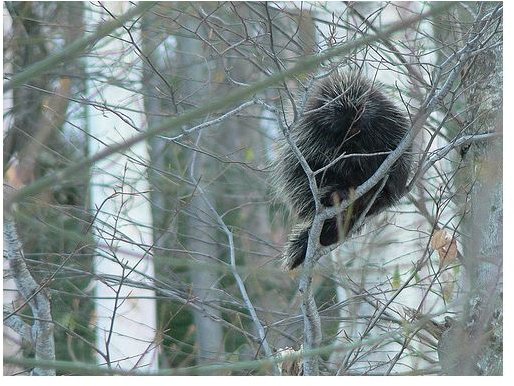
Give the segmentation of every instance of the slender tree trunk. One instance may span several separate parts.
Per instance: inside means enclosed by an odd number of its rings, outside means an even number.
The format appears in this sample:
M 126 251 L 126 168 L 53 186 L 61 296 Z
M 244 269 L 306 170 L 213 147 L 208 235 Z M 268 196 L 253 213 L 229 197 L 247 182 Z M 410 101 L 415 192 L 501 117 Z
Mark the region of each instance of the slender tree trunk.
M 206 197 L 202 197 L 198 190 L 193 189 L 193 194 L 186 209 L 187 216 L 185 232 L 187 236 L 185 243 L 186 250 L 191 262 L 190 270 L 193 294 L 204 306 L 204 311 L 193 311 L 196 335 L 197 352 L 196 361 L 198 365 L 221 361 L 224 354 L 224 338 L 222 325 L 216 320 L 222 318 L 221 311 L 213 306 L 219 301 L 219 293 L 216 289 L 219 284 L 220 274 L 217 268 L 217 261 L 220 257 L 220 252 L 218 248 L 219 238 L 216 221 L 206 203 L 205 198 L 216 206 L 218 191 L 212 186 L 205 190 Z M 189 104 L 203 103 L 209 95 L 213 94 L 211 86 L 205 87 L 208 83 L 202 84 L 209 76 L 212 69 L 209 60 L 204 60 L 208 55 L 206 48 L 197 36 L 176 36 L 177 45 L 175 61 L 179 70 L 177 74 L 181 80 L 178 92 L 178 99 L 184 102 L 179 108 L 179 112 L 187 109 Z M 210 182 L 215 174 L 215 162 L 207 155 L 193 151 L 189 163 L 189 170 L 190 176 L 198 180 L 203 187 Z M 193 5 L 182 3 L 185 12 L 180 21 L 192 31 L 203 34 L 202 27 L 197 31 L 199 21 L 185 14 L 193 12 Z M 213 138 L 205 135 L 194 145 L 201 147 Z
M 106 355 L 98 358 L 99 362 L 125 369 L 141 368 L 146 371 L 157 369 L 156 330 L 156 303 L 154 290 L 137 288 L 128 283 L 133 282 L 139 285 L 151 285 L 154 274 L 152 251 L 152 226 L 151 209 L 147 197 L 149 189 L 146 166 L 149 160 L 146 144 L 141 141 L 121 155 L 115 154 L 97 163 L 92 171 L 91 188 L 92 210 L 96 215 L 95 234 L 98 242 L 95 263 L 95 273 L 99 279 L 95 288 L 98 348 Z M 111 84 L 97 83 L 93 80 L 89 88 L 92 98 L 101 104 L 105 103 L 115 110 L 127 107 L 122 111 L 125 119 L 133 122 L 135 128 L 130 126 L 108 110 L 102 112 L 92 106 L 89 111 L 90 149 L 94 154 L 114 143 L 118 143 L 138 133 L 134 128 L 143 129 L 145 125 L 142 113 L 143 107 L 134 96 L 134 92 Z M 132 87 L 140 83 L 142 74 L 138 72 L 140 61 L 132 46 L 119 39 L 112 38 L 93 51 L 88 63 L 89 71 L 101 70 L 121 82 L 125 82 Z M 123 14 L 129 7 L 129 3 L 114 2 L 102 4 L 114 15 Z M 102 8 L 92 4 L 89 14 L 90 20 L 98 22 L 103 18 L 111 18 Z M 116 72 L 109 71 L 110 62 L 103 62 L 104 58 L 112 58 L 118 51 L 128 67 L 119 64 Z M 140 44 L 138 30 L 134 28 L 131 32 L 136 44 Z M 129 42 L 129 37 L 124 33 L 123 38 Z M 89 78 L 96 79 L 92 72 Z M 124 50 L 134 51 L 127 54 Z

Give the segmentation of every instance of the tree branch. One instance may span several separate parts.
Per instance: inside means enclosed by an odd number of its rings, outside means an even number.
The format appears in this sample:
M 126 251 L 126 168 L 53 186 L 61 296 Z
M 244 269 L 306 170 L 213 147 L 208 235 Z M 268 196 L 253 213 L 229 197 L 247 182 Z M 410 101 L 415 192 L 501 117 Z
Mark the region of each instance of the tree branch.
M 13 278 L 17 288 L 24 299 L 29 299 L 28 303 L 35 318 L 31 328 L 30 341 L 34 347 L 36 360 L 55 360 L 54 334 L 53 333 L 54 327 L 52 322 L 47 322 L 52 320 L 49 298 L 36 282 L 30 273 L 26 265 L 23 254 L 22 246 L 17 233 L 15 223 L 10 213 L 4 213 L 4 256 L 8 259 Z M 17 327 L 17 331 L 22 332 L 21 336 L 27 339 L 27 325 L 22 321 L 12 321 L 8 322 L 4 320 L 6 324 Z M 33 375 L 55 375 L 55 369 L 49 368 L 42 368 L 35 366 L 32 372 Z

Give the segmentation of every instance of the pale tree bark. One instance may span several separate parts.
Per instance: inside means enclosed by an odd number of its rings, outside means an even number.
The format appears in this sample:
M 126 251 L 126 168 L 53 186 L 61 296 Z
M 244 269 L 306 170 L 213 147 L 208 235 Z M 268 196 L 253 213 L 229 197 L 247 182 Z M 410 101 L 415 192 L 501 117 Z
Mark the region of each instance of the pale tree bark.
M 503 70 L 502 63 L 503 49 L 501 44 L 493 44 L 493 48 L 479 52 L 461 74 L 463 86 L 465 86 L 464 103 L 469 106 L 464 123 L 466 134 L 475 135 L 486 132 L 499 134 L 500 138 L 486 142 L 474 144 L 461 150 L 459 155 L 462 159 L 462 167 L 458 176 L 464 194 L 458 195 L 456 201 L 461 205 L 464 216 L 463 227 L 467 236 L 463 243 L 463 254 L 464 278 L 467 291 L 462 297 L 463 314 L 457 319 L 447 319 L 446 328 L 439 342 L 438 350 L 440 363 L 444 373 L 451 375 L 503 375 L 503 305 L 502 301 L 503 289 L 503 226 L 502 135 Z M 477 10 L 477 14 L 488 14 L 500 3 L 481 4 Z M 491 43 L 497 43 L 497 39 L 493 39 Z
M 143 369 L 147 371 L 157 369 L 156 330 L 156 303 L 154 290 L 134 287 L 126 282 L 131 282 L 151 286 L 154 273 L 152 250 L 152 223 L 151 210 L 148 198 L 149 187 L 146 166 L 149 160 L 146 142 L 139 142 L 123 153 L 104 158 L 93 167 L 91 181 L 92 210 L 96 216 L 94 231 L 98 245 L 95 261 L 95 274 L 98 280 L 95 287 L 96 325 L 98 349 L 105 355 L 97 357 L 100 363 L 124 369 Z M 94 154 L 115 143 L 130 139 L 145 127 L 142 102 L 134 96 L 142 78 L 140 60 L 136 52 L 139 39 L 138 28 L 132 28 L 130 35 L 122 30 L 119 37 L 107 38 L 95 47 L 88 62 L 91 81 L 89 85 L 90 98 L 97 104 L 89 109 L 90 150 Z M 89 20 L 95 23 L 123 15 L 131 6 L 125 1 L 90 5 Z M 95 71 L 111 80 L 108 84 L 95 81 Z M 131 89 L 115 86 L 116 83 L 127 85 Z M 117 60 L 115 66 L 108 60 Z
M 502 197 L 501 144 L 495 144 L 474 152 L 482 158 L 471 163 L 476 166 L 475 182 L 470 193 L 471 214 L 470 219 L 470 247 L 466 248 L 470 253 L 464 256 L 465 277 L 469 292 L 463 296 L 464 310 L 462 316 L 455 320 L 447 318 L 447 330 L 443 332 L 438 345 L 439 362 L 444 373 L 448 375 L 503 375 L 503 310 L 502 295 L 503 257 L 502 253 L 503 237 L 502 227 L 503 217 L 502 208 L 503 202 Z
M 19 238 L 15 223 L 9 208 L 4 214 L 3 230 L 4 248 L 4 256 L 9 264 L 9 272 L 22 299 L 21 305 L 14 303 L 4 308 L 4 324 L 17 333 L 25 344 L 33 348 L 36 360 L 55 360 L 55 353 L 54 330 L 49 293 L 45 287 L 37 283 L 28 269 L 24 257 L 22 244 Z M 27 303 L 32 313 L 33 321 L 31 325 L 16 313 Z M 50 376 L 56 374 L 55 369 L 51 368 L 42 368 L 35 366 L 30 375 Z M 4 187 L 4 194 L 9 195 L 12 189 L 8 187 Z

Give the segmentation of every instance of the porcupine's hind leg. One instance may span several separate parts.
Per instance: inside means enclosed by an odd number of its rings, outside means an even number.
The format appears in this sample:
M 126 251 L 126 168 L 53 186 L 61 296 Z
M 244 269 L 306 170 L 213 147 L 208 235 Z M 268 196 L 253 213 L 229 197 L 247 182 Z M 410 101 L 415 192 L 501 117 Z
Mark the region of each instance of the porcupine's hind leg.
M 304 262 L 307 250 L 309 233 L 312 223 L 307 221 L 295 225 L 292 230 L 285 248 L 283 267 L 285 269 L 294 269 Z M 319 241 L 322 246 L 328 246 L 338 243 L 343 234 L 347 234 L 353 225 L 354 215 L 347 224 L 344 217 L 353 211 L 357 202 L 355 202 L 351 205 L 350 210 L 346 209 L 340 217 L 328 219 L 324 223 L 321 232 Z M 322 204 L 326 206 L 332 206 L 337 204 L 348 198 L 348 194 L 341 190 L 336 190 L 322 198 Z
M 320 244 L 323 246 L 329 246 L 338 242 L 343 233 L 347 234 L 350 229 L 352 224 L 346 222 L 347 215 L 352 213 L 356 202 L 351 204 L 350 208 L 345 209 L 339 216 L 329 219 L 324 222 L 320 237 Z M 331 194 L 324 197 L 321 201 L 324 206 L 330 207 L 337 206 L 342 202 L 348 199 L 349 195 L 346 191 L 338 189 L 334 189 Z
M 285 248 L 284 256 L 283 269 L 290 270 L 296 268 L 304 262 L 307 250 L 309 233 L 312 224 L 304 222 L 295 225 L 292 230 Z M 320 238 L 320 244 L 323 246 L 328 246 L 337 243 L 339 240 L 339 230 L 337 224 L 337 220 L 334 218 L 325 221 L 322 228 Z

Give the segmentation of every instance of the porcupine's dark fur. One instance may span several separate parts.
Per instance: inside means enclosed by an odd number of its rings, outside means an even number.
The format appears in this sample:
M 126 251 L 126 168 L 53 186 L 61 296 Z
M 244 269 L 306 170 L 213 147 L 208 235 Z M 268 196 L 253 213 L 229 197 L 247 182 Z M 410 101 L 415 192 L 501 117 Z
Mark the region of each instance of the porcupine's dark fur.
M 408 123 L 403 113 L 381 92 L 379 83 L 372 83 L 355 73 L 348 74 L 336 73 L 316 83 L 310 92 L 301 119 L 291 127 L 291 137 L 313 171 L 320 169 L 342 154 L 368 154 L 393 151 L 408 132 Z M 274 165 L 274 185 L 278 188 L 277 193 L 280 199 L 290 203 L 299 218 L 299 223 L 292 228 L 284 254 L 284 267 L 291 270 L 303 263 L 306 254 L 308 235 L 315 212 L 315 206 L 308 180 L 298 160 L 287 141 L 282 141 Z M 370 178 L 388 155 L 381 155 L 344 158 L 316 176 L 322 205 L 331 206 L 348 198 L 353 190 Z M 391 167 L 387 181 L 365 216 L 374 215 L 394 204 L 404 193 L 411 163 L 410 155 L 405 154 Z M 377 192 L 380 183 L 351 205 L 340 217 L 326 220 L 323 226 L 319 244 L 326 246 L 337 243 L 341 234 L 351 229 Z

